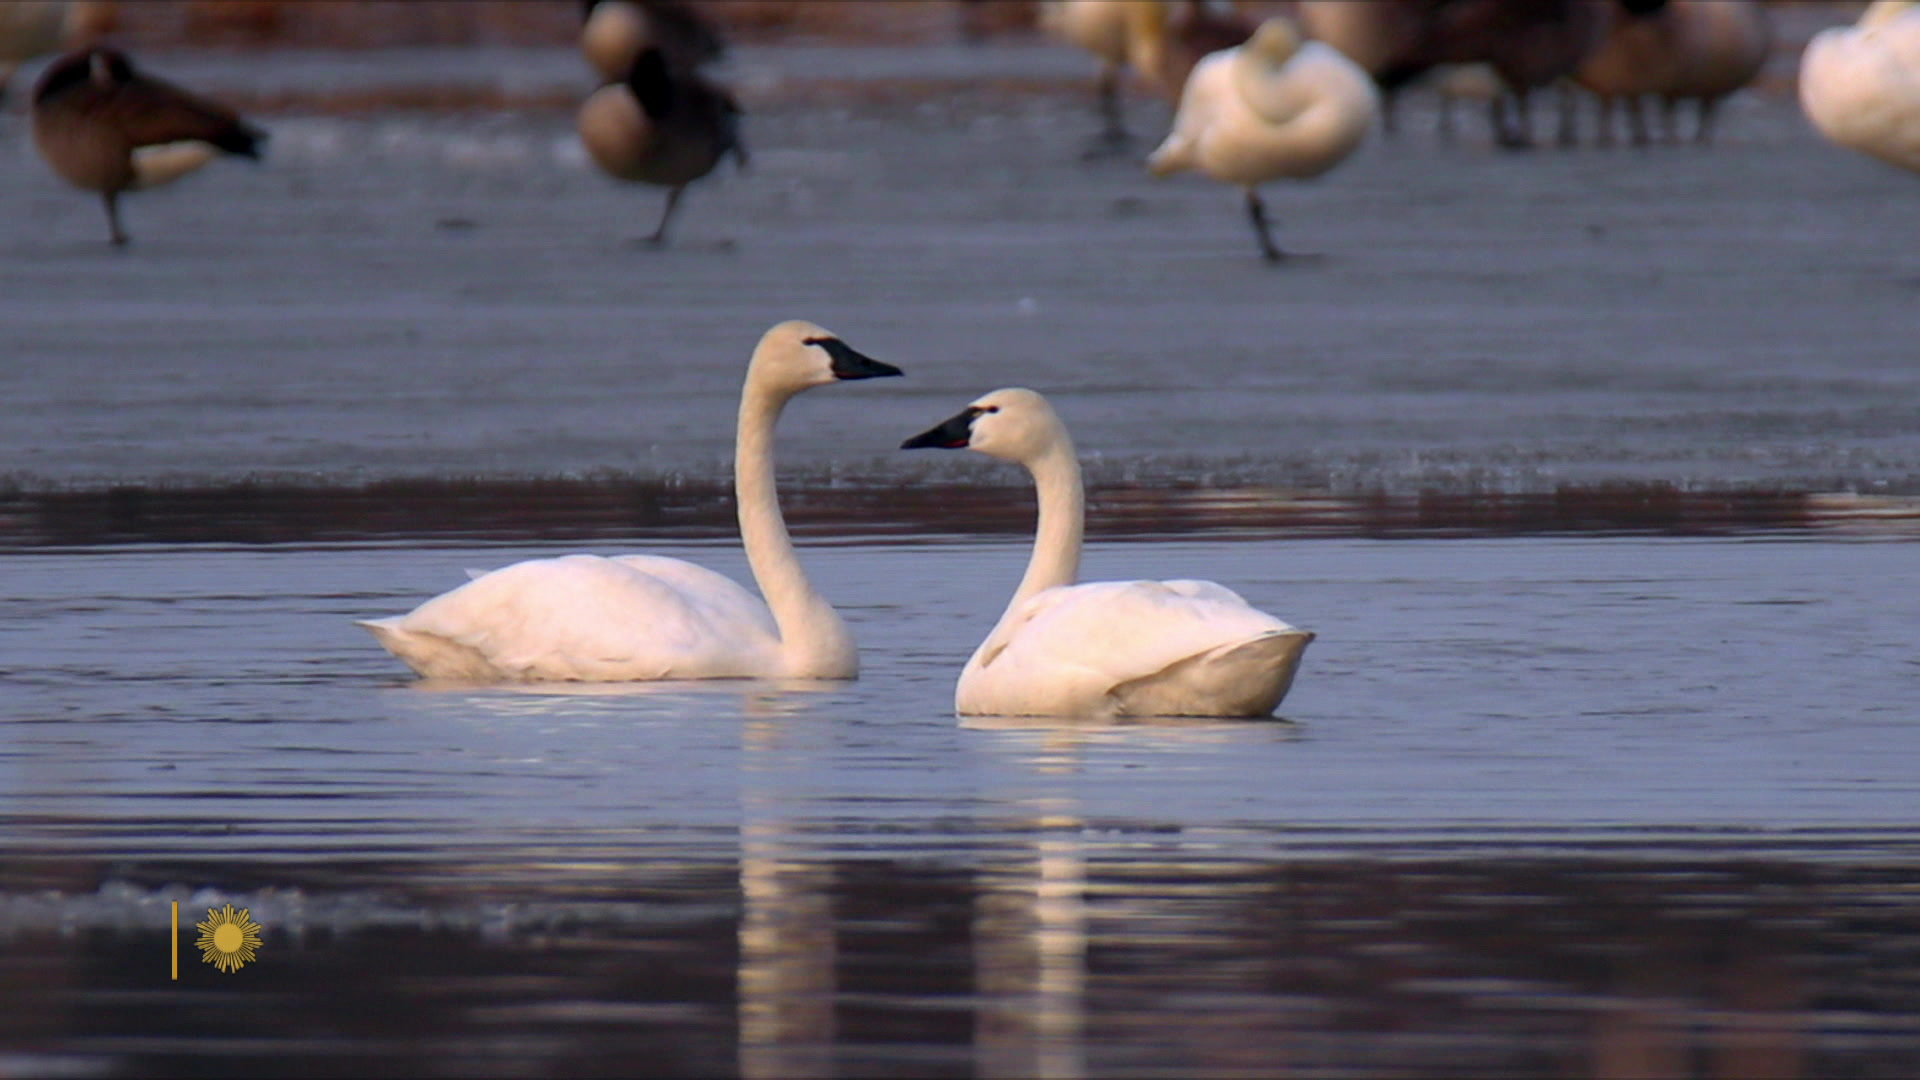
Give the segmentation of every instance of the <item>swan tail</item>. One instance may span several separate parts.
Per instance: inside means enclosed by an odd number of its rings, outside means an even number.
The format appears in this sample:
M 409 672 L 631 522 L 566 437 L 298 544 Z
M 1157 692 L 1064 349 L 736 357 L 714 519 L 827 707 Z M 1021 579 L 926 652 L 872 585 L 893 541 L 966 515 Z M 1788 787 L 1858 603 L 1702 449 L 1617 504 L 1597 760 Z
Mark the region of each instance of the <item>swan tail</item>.
M 1272 714 L 1291 687 L 1305 651 L 1316 635 L 1307 631 L 1290 629 L 1275 631 L 1184 658 L 1153 674 L 1122 683 L 1108 693 L 1116 716 L 1266 717 Z
M 1147 168 L 1152 177 L 1161 178 L 1196 167 L 1196 158 L 1191 139 L 1175 131 L 1148 157 Z
M 355 624 L 369 631 L 382 646 L 422 678 L 470 681 L 494 681 L 503 677 L 503 673 L 477 650 L 442 637 L 407 630 L 401 626 L 401 616 L 381 619 L 355 620 Z

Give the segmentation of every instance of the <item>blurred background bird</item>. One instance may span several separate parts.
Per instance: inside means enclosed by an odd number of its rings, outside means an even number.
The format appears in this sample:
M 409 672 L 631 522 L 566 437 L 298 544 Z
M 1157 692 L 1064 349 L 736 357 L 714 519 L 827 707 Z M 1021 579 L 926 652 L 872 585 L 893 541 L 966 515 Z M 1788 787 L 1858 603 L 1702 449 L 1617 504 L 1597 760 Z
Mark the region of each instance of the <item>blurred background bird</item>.
M 718 29 L 685 0 L 585 0 L 580 42 L 582 54 L 604 84 L 623 80 L 642 51 L 650 46 L 661 50 L 672 68 L 688 71 L 725 56 L 726 44 Z
M 668 228 L 686 186 L 710 174 L 727 155 L 744 168 L 749 158 L 739 131 L 740 108 L 730 92 L 703 74 L 701 64 L 724 53 L 724 38 L 691 8 L 679 3 L 630 3 L 625 0 L 606 0 L 590 6 L 581 48 L 596 69 L 620 58 L 629 47 L 636 50 L 617 79 L 598 89 L 583 103 L 576 117 L 576 129 L 594 164 L 616 179 L 668 187 L 667 199 L 657 226 L 645 241 L 654 246 L 664 245 Z
M 1231 4 L 1208 0 L 1046 0 L 1039 9 L 1039 25 L 1054 37 L 1087 51 L 1101 62 L 1094 89 L 1102 127 L 1085 155 L 1091 157 L 1124 153 L 1131 141 L 1121 101 L 1122 80 L 1131 69 L 1154 93 L 1176 104 L 1191 70 L 1205 55 L 1244 43 L 1255 24 L 1238 14 Z
M 1626 101 L 1638 140 L 1645 140 L 1641 98 L 1660 99 L 1669 115 L 1685 99 L 1702 103 L 1701 139 L 1709 137 L 1717 102 L 1754 79 L 1772 43 L 1764 12 L 1747 0 L 1303 0 L 1297 6 L 1308 34 L 1339 49 L 1373 75 L 1383 94 L 1383 128 L 1392 132 L 1398 93 L 1425 79 L 1438 76 L 1446 96 L 1450 77 L 1464 69 L 1473 77 L 1460 80 L 1465 96 L 1486 97 L 1495 144 L 1514 149 L 1534 145 L 1530 107 L 1534 90 L 1561 88 L 1559 143 L 1570 146 L 1577 140 L 1573 81 L 1595 94 L 1602 106 L 1602 133 L 1611 132 L 1611 112 L 1617 102 Z
M 1377 93 L 1366 72 L 1332 47 L 1303 39 L 1291 20 L 1277 17 L 1265 21 L 1245 44 L 1209 55 L 1196 66 L 1188 80 L 1170 135 L 1148 160 L 1149 168 L 1156 177 L 1191 168 L 1244 189 L 1248 214 L 1264 259 L 1277 263 L 1284 254 L 1273 241 L 1258 185 L 1276 179 L 1306 179 L 1322 175 L 1354 153 L 1378 114 Z
M 1679 139 L 1678 106 L 1687 100 L 1698 103 L 1696 142 L 1710 142 L 1717 106 L 1726 97 L 1751 83 L 1759 74 L 1772 48 L 1770 23 L 1762 6 L 1749 0 L 1669 0 L 1661 5 L 1609 6 L 1609 31 L 1575 73 L 1573 80 L 1599 100 L 1598 142 L 1611 143 L 1613 136 L 1612 118 L 1616 103 L 1624 103 L 1632 143 L 1644 146 L 1651 138 L 1642 102 L 1651 99 L 1661 102 L 1665 138 L 1670 142 Z
M 1854 26 L 1825 29 L 1812 38 L 1801 59 L 1799 93 L 1803 111 L 1822 135 L 1834 143 L 1915 172 L 1920 172 L 1920 4 L 1909 0 L 1880 0 L 1869 7 Z
M 38 57 L 95 43 L 113 28 L 115 9 L 110 0 L 9 0 L 0 3 L 0 98 L 4 98 L 7 87 L 19 66 Z
M 119 221 L 118 202 L 121 192 L 160 186 L 196 170 L 220 152 L 257 159 L 266 134 L 243 121 L 233 110 L 137 70 L 125 54 L 109 48 L 92 48 L 66 55 L 49 66 L 36 85 L 31 103 L 34 144 L 55 172 L 72 185 L 102 194 L 113 244 L 121 247 L 129 241 Z

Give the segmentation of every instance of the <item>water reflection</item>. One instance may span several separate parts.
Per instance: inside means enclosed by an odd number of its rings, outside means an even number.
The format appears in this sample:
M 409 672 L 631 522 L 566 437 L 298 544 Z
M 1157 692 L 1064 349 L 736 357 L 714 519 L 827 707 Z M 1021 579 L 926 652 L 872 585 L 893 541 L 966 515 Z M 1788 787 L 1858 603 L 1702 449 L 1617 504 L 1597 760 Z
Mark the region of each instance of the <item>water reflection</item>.
M 738 987 L 740 1074 L 750 1080 L 809 1080 L 834 1076 L 836 961 L 838 951 L 831 896 L 832 864 L 803 859 L 790 842 L 796 830 L 781 818 L 782 799 L 755 786 L 756 776 L 777 768 L 776 760 L 782 753 L 783 725 L 767 719 L 753 719 L 742 727 L 742 815 L 739 864 L 740 900 Z M 777 696 L 762 703 L 776 708 Z
M 1113 840 L 1073 813 L 1070 799 L 1020 805 L 1018 838 L 965 868 L 944 860 L 812 856 L 773 818 L 743 828 L 737 865 L 546 864 L 421 868 L 413 886 L 397 864 L 378 893 L 327 891 L 316 876 L 302 889 L 180 894 L 156 871 L 151 885 L 0 860 L 0 872 L 62 890 L 0 901 L 0 938 L 11 958 L 0 986 L 0 1036 L 123 1074 L 205 1075 L 208 1054 L 233 1071 L 369 1068 L 387 1075 L 434 1075 L 487 1063 L 487 1046 L 512 1049 L 489 1068 L 496 1075 L 600 1075 L 646 1067 L 654 1075 L 833 1076 L 1420 1075 L 1764 1078 L 1815 1075 L 1901 1075 L 1920 1052 L 1920 898 L 1911 890 L 1911 862 L 1783 861 L 1701 849 L 1619 855 L 1576 849 L 1523 856 L 1217 859 L 1167 838 Z M 149 915 L 174 897 L 249 906 L 269 929 L 259 964 L 230 979 L 187 970 L 176 994 L 164 981 L 164 935 Z M 539 891 L 501 885 L 546 875 Z M 779 753 L 777 736 L 753 752 Z

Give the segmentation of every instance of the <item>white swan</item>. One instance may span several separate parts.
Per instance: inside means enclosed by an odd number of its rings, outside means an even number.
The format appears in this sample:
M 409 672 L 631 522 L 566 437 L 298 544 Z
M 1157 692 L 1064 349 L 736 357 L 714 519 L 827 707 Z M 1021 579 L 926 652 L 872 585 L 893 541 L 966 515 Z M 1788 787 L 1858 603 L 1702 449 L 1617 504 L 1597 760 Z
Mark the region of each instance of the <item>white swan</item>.
M 1326 173 L 1356 150 L 1379 111 L 1378 94 L 1367 72 L 1328 45 L 1303 40 L 1289 19 L 1267 19 L 1245 44 L 1207 56 L 1191 71 L 1170 134 L 1147 162 L 1156 177 L 1191 168 L 1245 189 L 1247 207 L 1264 257 L 1272 262 L 1284 257 L 1271 238 L 1257 185 L 1278 178 L 1307 179 Z
M 858 671 L 855 645 L 842 619 L 809 583 L 795 555 L 776 496 L 772 442 L 775 423 L 786 402 L 801 392 L 838 381 L 902 374 L 899 369 L 858 353 L 828 331 L 805 321 L 788 321 L 768 329 L 753 352 L 740 400 L 734 480 L 743 545 L 764 602 L 727 577 L 675 558 L 639 555 L 605 558 L 586 554 L 525 561 L 494 571 L 424 603 L 406 615 L 358 623 L 422 677 L 476 681 L 608 681 L 769 677 L 851 679 Z
M 957 685 L 956 708 L 961 715 L 1066 715 L 1259 717 L 1271 714 L 1291 686 L 1302 655 L 1314 636 L 1252 607 L 1230 589 L 1202 580 L 1075 583 L 1082 541 L 1084 504 L 1081 474 L 1071 437 L 1047 401 L 1035 391 L 1016 388 L 990 392 L 948 421 L 903 443 L 903 447 L 968 448 L 1027 467 L 1035 482 L 1040 506 L 1035 543 L 1027 570 L 1001 619 L 969 660 Z
M 1816 128 L 1830 141 L 1912 171 L 1920 172 L 1920 5 L 1911 0 L 1881 0 L 1869 6 L 1855 26 L 1826 29 L 1813 37 L 1802 55 L 1798 92 L 1803 109 Z

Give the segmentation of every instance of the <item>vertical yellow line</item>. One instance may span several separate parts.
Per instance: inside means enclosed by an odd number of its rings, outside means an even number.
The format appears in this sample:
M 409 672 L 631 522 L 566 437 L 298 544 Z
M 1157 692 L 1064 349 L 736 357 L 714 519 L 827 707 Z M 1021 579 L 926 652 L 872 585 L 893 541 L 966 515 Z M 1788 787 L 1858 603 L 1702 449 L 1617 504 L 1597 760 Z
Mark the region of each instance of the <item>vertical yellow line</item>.
M 177 981 L 178 975 L 178 961 L 179 921 L 178 900 L 171 902 L 172 923 L 171 944 L 171 979 Z

